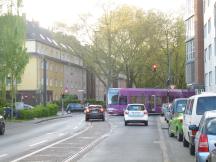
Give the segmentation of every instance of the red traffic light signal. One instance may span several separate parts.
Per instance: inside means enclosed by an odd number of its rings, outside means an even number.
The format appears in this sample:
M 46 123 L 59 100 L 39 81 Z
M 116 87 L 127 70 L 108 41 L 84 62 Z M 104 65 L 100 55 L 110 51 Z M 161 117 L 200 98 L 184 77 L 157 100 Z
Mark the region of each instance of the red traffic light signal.
M 152 69 L 155 73 L 157 70 L 157 65 L 155 64 L 152 65 Z

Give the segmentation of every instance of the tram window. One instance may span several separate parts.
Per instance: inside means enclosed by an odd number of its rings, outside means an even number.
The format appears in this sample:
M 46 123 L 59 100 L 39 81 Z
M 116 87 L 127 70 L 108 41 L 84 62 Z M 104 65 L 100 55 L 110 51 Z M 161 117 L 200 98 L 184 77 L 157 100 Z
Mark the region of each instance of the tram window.
M 141 96 L 141 103 L 145 104 L 145 96 Z
M 122 105 L 127 105 L 127 96 L 120 96 L 119 99 L 119 104 Z
M 150 96 L 150 104 L 154 104 L 154 96 Z
M 129 103 L 136 103 L 137 101 L 137 96 L 131 96 L 130 99 L 131 102 Z
M 161 105 L 162 103 L 162 98 L 158 96 L 157 99 L 157 105 Z
M 111 99 L 111 104 L 117 104 L 118 102 L 118 95 L 113 95 Z

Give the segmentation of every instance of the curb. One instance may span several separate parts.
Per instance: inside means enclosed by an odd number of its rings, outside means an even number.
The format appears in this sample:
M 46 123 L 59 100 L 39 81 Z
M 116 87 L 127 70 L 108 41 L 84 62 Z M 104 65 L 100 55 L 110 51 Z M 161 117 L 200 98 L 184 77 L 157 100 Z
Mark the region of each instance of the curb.
M 58 119 L 63 118 L 72 117 L 72 115 L 68 115 L 64 116 L 57 116 L 45 119 L 42 119 L 39 121 L 33 123 L 36 124 L 41 123 L 46 121 Z

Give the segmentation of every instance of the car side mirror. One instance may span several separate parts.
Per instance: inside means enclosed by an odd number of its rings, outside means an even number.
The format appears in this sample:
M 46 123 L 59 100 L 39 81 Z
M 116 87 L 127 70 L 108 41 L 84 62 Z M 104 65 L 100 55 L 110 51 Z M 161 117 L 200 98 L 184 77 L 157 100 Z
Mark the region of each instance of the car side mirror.
M 200 128 L 195 125 L 189 125 L 189 130 L 194 131 L 198 131 L 199 129 Z

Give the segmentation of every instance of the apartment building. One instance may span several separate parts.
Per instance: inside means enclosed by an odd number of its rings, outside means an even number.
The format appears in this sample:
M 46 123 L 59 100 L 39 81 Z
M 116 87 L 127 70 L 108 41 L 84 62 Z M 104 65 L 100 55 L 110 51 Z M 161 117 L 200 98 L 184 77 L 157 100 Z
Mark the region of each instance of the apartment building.
M 204 20 L 203 24 L 204 28 L 204 67 L 205 85 L 205 90 L 211 92 L 216 92 L 216 0 L 203 0 L 203 8 Z
M 204 53 L 203 24 L 203 0 L 186 0 L 186 15 L 185 19 L 186 29 L 186 42 L 185 40 L 186 48 L 186 68 L 185 66 L 186 74 L 186 81 L 188 88 L 195 89 L 196 93 L 201 93 L 199 92 L 204 91 L 204 58 L 203 53 Z
M 79 96 L 82 100 L 86 92 L 86 70 L 83 64 L 82 59 L 72 54 L 72 49 L 70 46 L 57 42 L 53 37 L 50 31 L 39 27 L 38 23 L 32 22 L 27 22 L 27 34 L 26 45 L 27 51 L 30 55 L 30 60 L 26 67 L 20 83 L 18 85 L 18 97 L 25 102 L 33 104 L 37 104 L 42 102 L 43 100 L 44 87 L 46 87 L 47 97 L 47 101 L 59 100 L 61 98 L 61 94 L 66 92 L 72 94 Z M 43 84 L 46 83 L 46 86 Z

